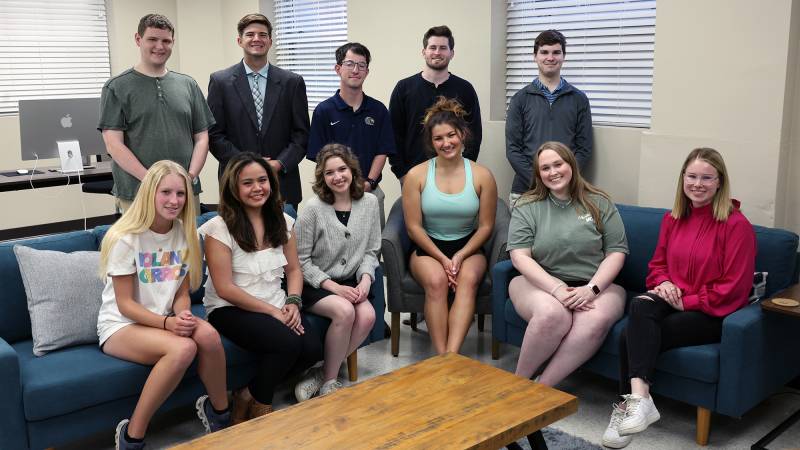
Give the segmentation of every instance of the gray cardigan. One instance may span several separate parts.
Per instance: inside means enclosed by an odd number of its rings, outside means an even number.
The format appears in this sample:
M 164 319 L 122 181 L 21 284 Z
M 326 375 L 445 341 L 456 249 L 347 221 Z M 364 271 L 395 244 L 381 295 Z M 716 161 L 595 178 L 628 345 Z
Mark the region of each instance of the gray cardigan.
M 355 276 L 359 281 L 365 272 L 374 280 L 375 276 L 374 272 L 378 264 L 377 256 L 381 246 L 381 236 L 378 201 L 372 193 L 365 193 L 361 200 L 352 200 L 351 214 L 346 227 L 337 219 L 333 206 L 324 202 L 316 196 L 309 199 L 304 207 L 300 209 L 295 226 L 298 254 L 305 282 L 317 289 L 325 279 L 346 280 Z

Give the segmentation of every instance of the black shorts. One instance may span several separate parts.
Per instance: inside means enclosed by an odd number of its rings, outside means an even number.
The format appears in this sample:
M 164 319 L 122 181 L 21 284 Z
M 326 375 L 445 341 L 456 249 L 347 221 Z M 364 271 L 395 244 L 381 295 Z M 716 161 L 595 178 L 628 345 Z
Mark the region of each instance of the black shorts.
M 429 236 L 429 237 L 436 247 L 448 258 L 452 258 L 455 253 L 463 248 L 476 232 L 474 231 L 464 237 L 452 241 L 439 240 Z M 417 256 L 431 256 L 418 246 L 412 242 L 412 253 L 416 252 Z M 476 253 L 482 253 L 483 249 L 482 248 Z
M 319 288 L 315 288 L 308 284 L 304 283 L 302 295 L 303 309 L 307 310 L 321 299 L 331 295 L 337 295 L 321 287 Z M 345 280 L 332 280 L 339 284 L 351 287 L 356 287 L 358 283 L 355 277 Z M 372 302 L 373 296 L 371 289 L 367 296 L 367 301 Z

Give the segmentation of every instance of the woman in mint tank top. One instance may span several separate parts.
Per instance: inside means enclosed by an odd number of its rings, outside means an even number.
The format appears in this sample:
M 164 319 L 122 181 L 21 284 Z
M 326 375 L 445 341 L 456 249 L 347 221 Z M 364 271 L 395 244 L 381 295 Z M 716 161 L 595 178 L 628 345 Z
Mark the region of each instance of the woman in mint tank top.
M 412 168 L 406 176 L 402 188 L 403 208 L 407 231 L 414 245 L 409 262 L 412 275 L 425 291 L 424 312 L 430 336 L 437 353 L 458 352 L 469 329 L 474 313 L 477 290 L 487 271 L 487 260 L 480 249 L 491 235 L 494 225 L 498 189 L 492 174 L 487 168 L 463 158 L 464 142 L 470 138 L 463 107 L 455 100 L 439 97 L 434 105 L 426 111 L 424 122 L 424 141 L 434 155 L 431 159 Z M 451 290 L 454 294 L 453 306 L 448 309 L 448 296 Z
M 540 372 L 539 382 L 551 386 L 557 384 L 593 355 L 602 343 L 610 327 L 622 316 L 625 303 L 625 290 L 613 282 L 623 265 L 628 249 L 624 227 L 616 207 L 607 195 L 584 180 L 580 174 L 573 152 L 561 142 L 545 142 L 534 157 L 531 189 L 522 195 L 513 208 L 508 237 L 508 247 L 513 265 L 520 273 L 509 285 L 510 298 L 518 314 L 528 322 L 515 373 L 526 379 Z

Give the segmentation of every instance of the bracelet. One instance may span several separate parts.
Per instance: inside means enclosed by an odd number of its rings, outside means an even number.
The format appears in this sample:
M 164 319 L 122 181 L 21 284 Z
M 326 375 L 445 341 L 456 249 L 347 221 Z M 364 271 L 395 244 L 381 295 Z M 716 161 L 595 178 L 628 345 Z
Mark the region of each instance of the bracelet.
M 558 289 L 567 285 L 564 283 L 560 283 L 551 290 L 550 293 L 551 296 L 554 296 Z
M 371 189 L 373 190 L 377 187 L 378 183 L 377 179 L 367 178 L 364 180 L 367 181 L 370 185 Z
M 163 329 L 166 330 L 166 324 L 167 320 L 170 316 L 168 315 L 166 316 L 165 316 L 163 324 Z
M 300 296 L 295 294 L 291 294 L 293 295 L 288 295 L 285 302 L 286 305 L 293 304 L 297 305 L 299 309 L 300 308 L 302 307 L 302 301 Z

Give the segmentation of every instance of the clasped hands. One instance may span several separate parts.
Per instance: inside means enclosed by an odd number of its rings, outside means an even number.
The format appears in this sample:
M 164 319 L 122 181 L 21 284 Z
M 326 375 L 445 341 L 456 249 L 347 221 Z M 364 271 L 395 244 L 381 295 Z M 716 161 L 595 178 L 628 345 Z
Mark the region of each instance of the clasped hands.
M 165 319 L 164 328 L 178 336 L 185 337 L 191 336 L 197 326 L 197 321 L 189 309 L 179 312 L 175 315 Z
M 556 288 L 552 294 L 562 305 L 568 309 L 576 311 L 587 311 L 595 307 L 594 302 L 596 296 L 590 287 L 587 285 L 576 287 L 570 287 L 563 283 Z
M 677 310 L 683 311 L 684 309 L 682 301 L 682 290 L 671 282 L 672 281 L 666 280 L 653 289 L 646 292 L 657 295 L 663 299 L 671 306 Z
M 285 304 L 281 309 L 270 305 L 269 306 L 268 314 L 272 316 L 283 323 L 298 335 L 304 334 L 304 329 L 301 322 L 301 316 L 299 308 L 297 304 Z
M 460 251 L 454 254 L 452 258 L 443 257 L 440 261 L 448 279 L 448 287 L 453 291 L 455 291 L 457 286 L 457 276 L 464 258 Z
M 331 290 L 332 292 L 349 301 L 353 304 L 357 304 L 366 300 L 371 287 L 372 281 L 370 275 L 364 274 L 358 284 L 354 287 L 344 285 L 331 281 L 335 284 Z

